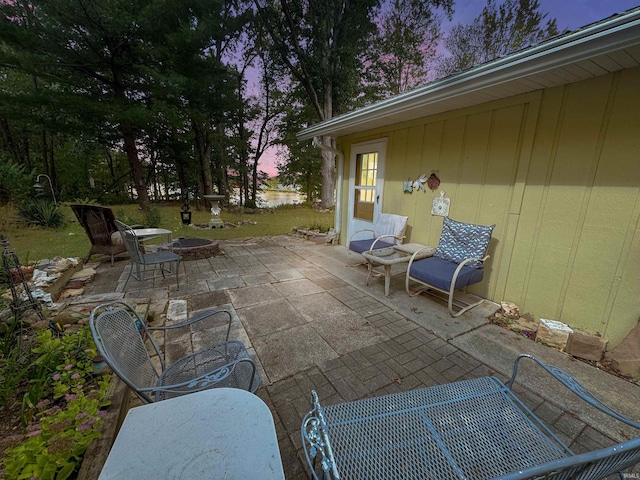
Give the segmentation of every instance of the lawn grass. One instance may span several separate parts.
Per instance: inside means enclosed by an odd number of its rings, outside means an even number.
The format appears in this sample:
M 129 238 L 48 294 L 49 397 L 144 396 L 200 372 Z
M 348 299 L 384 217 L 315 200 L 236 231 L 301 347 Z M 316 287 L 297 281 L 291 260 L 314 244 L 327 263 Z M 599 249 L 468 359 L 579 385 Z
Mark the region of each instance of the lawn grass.
M 181 237 L 194 237 L 223 240 L 236 238 L 270 236 L 291 233 L 294 227 L 319 228 L 326 230 L 334 225 L 334 212 L 321 212 L 309 207 L 295 206 L 282 206 L 262 213 L 248 214 L 232 213 L 224 208 L 220 216 L 221 220 L 240 226 L 220 229 L 198 229 L 182 224 L 180 214 L 180 204 L 159 204 L 158 208 L 161 215 L 160 227 L 172 230 L 174 239 Z M 91 246 L 86 234 L 67 205 L 60 205 L 68 223 L 62 228 L 56 229 L 24 226 L 19 223 L 14 209 L 9 206 L 0 207 L 0 233 L 8 239 L 10 247 L 17 253 L 21 263 L 59 256 L 64 257 L 85 257 Z M 116 205 L 111 207 L 116 218 L 130 224 L 145 224 L 143 212 L 138 210 L 138 205 Z M 196 211 L 192 206 L 192 224 L 206 224 L 211 218 L 211 213 L 207 210 Z

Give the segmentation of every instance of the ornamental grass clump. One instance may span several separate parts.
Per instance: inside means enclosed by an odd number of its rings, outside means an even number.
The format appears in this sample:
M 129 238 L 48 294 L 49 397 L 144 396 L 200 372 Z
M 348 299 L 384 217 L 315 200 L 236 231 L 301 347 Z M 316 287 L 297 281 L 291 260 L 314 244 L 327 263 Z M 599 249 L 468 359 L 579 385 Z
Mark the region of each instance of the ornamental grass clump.
M 108 404 L 106 393 L 110 383 L 110 375 L 97 375 L 93 373 L 93 358 L 97 353 L 84 318 L 73 328 L 78 328 L 78 333 L 66 333 L 59 337 L 52 334 L 51 330 L 38 330 L 32 343 L 30 363 L 23 371 L 15 401 L 22 404 L 21 416 L 25 430 L 7 439 L 9 445 L 5 452 L 4 471 L 0 470 L 0 478 L 11 479 L 65 480 L 77 473 L 85 452 L 91 441 L 100 436 L 100 427 L 106 414 L 105 408 Z

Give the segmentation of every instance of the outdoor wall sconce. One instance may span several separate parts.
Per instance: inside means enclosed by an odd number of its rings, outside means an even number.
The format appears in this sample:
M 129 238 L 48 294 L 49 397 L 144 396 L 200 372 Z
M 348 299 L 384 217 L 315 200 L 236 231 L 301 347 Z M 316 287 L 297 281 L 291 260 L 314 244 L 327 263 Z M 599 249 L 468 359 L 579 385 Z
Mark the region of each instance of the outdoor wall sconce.
M 57 203 L 54 191 L 52 184 L 52 182 L 49 176 L 45 174 L 39 174 L 36 179 L 36 183 L 33 185 L 34 189 L 39 192 L 43 192 L 44 191 L 44 187 L 43 186 L 40 182 L 40 177 L 44 177 L 48 180 L 53 200 L 54 205 L 57 205 Z

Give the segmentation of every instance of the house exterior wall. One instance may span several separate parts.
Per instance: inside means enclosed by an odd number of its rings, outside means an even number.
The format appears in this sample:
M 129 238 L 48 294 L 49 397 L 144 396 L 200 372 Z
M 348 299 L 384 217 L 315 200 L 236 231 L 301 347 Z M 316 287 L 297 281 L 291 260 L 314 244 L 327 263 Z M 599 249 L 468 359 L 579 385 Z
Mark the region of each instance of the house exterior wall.
M 388 138 L 382 211 L 409 216 L 408 241 L 437 246 L 443 219 L 430 214 L 432 200 L 442 189 L 451 200 L 449 216 L 460 221 L 483 224 L 496 224 L 484 281 L 469 290 L 495 301 L 510 300 L 537 318 L 555 319 L 592 333 L 598 332 L 615 347 L 638 322 L 640 311 L 640 111 L 640 68 L 634 68 L 586 81 L 548 89 L 340 138 L 339 147 L 345 152 L 345 172 L 349 172 L 351 144 L 378 138 Z M 436 191 L 403 193 L 403 181 L 436 171 L 442 183 Z M 344 216 L 340 227 L 346 232 L 347 220 Z M 343 192 L 348 192 L 348 178 L 344 179 Z M 347 193 L 342 196 L 346 210 Z

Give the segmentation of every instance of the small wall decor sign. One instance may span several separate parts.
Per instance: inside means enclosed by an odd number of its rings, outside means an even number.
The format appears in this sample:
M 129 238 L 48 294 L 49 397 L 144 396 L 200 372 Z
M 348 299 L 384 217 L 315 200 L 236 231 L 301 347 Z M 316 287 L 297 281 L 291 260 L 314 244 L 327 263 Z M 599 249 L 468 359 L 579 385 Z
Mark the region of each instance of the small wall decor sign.
M 441 216 L 448 216 L 450 204 L 450 199 L 444 197 L 446 191 L 441 191 L 439 197 L 434 197 L 433 200 L 431 214 Z

